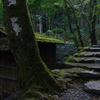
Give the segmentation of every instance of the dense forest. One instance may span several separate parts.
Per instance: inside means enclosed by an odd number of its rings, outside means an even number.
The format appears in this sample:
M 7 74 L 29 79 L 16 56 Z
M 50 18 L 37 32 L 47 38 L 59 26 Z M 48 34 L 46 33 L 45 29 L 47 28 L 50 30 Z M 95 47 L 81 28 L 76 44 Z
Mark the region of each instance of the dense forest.
M 15 59 L 18 70 L 19 79 L 20 93 L 21 95 L 19 96 L 20 100 L 62 100 L 64 99 L 59 99 L 62 92 L 66 92 L 68 89 L 72 89 L 71 81 L 72 83 L 75 78 L 77 79 L 81 77 L 77 76 L 73 71 L 72 75 L 66 74 L 60 74 L 56 71 L 61 71 L 60 69 L 56 69 L 55 71 L 50 70 L 41 58 L 38 46 L 38 44 L 36 41 L 35 33 L 46 34 L 44 35 L 59 39 L 65 42 L 66 43 L 74 43 L 77 48 L 82 48 L 83 52 L 75 55 L 74 56 L 73 58 L 69 57 L 69 63 L 68 61 L 63 63 L 57 63 L 60 67 L 68 68 L 68 65 L 73 66 L 79 66 L 79 63 L 83 63 L 87 64 L 87 62 L 90 64 L 90 63 L 95 64 L 96 68 L 98 68 L 100 63 L 100 58 L 99 60 L 100 54 L 100 47 L 97 45 L 100 41 L 100 19 L 99 21 L 100 15 L 100 1 L 98 0 L 45 0 L 4 0 L 0 1 L 0 25 L 5 27 L 5 32 L 6 30 L 7 34 L 10 50 L 13 55 Z M 89 74 L 94 73 L 94 68 L 92 71 L 93 65 L 90 69 L 90 65 L 83 65 L 82 65 L 80 69 L 76 69 L 77 71 L 81 69 L 83 71 L 82 67 L 85 66 L 86 70 L 84 71 L 92 70 Z M 91 47 L 84 47 L 87 46 L 93 46 L 91 45 L 95 46 L 93 48 Z M 97 52 L 93 52 L 91 54 L 91 49 Z M 87 97 L 84 93 L 83 91 L 84 98 Z M 59 97 L 58 99 L 54 99 L 54 97 Z M 92 100 L 88 98 L 89 99 L 83 99 L 84 100 Z M 90 50 L 89 54 L 88 55 L 88 51 Z M 65 70 L 61 72 L 65 72 Z M 81 99 L 77 99 L 77 100 L 81 100 Z M 85 56 L 86 58 L 82 57 Z M 100 76 L 97 75 L 99 78 Z M 81 82 L 84 81 L 83 79 Z M 78 93 L 80 93 L 79 90 Z M 85 53 L 87 54 L 82 54 Z
M 29 9 L 30 14 L 32 22 L 33 23 L 35 32 L 43 33 L 56 38 L 61 39 L 65 41 L 73 41 L 77 47 L 82 46 L 97 44 L 97 43 L 100 38 L 100 29 L 99 31 L 100 23 L 100 19 L 99 21 L 100 15 L 100 1 L 98 0 L 79 0 L 81 1 L 75 0 L 46 0 L 48 1 L 43 0 L 39 1 L 41 0 L 35 1 L 37 0 L 28 0 L 27 2 Z M 3 24 L 3 7 L 1 1 L 0 4 L 0 24 Z

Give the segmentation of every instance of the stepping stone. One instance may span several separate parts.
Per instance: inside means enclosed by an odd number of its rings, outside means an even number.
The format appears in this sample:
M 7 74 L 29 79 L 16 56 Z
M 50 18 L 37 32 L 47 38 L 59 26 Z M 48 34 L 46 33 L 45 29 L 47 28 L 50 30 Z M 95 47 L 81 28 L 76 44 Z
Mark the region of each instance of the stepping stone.
M 92 93 L 99 94 L 100 96 L 100 81 L 99 80 L 97 81 L 90 81 L 84 84 L 85 88 L 86 91 L 90 93 Z
M 86 51 L 100 51 L 100 47 L 92 47 L 84 49 Z
M 72 58 L 70 62 L 81 63 L 100 63 L 100 58 L 94 57 L 74 57 L 73 60 Z
M 100 57 L 100 52 L 85 52 L 81 53 L 82 54 L 78 53 L 73 56 L 78 57 Z
M 82 78 L 89 79 L 100 79 L 100 73 L 91 71 L 80 71 L 82 72 L 78 72 L 77 75 L 78 75 Z
M 92 45 L 92 47 L 96 47 L 94 48 L 99 47 L 100 47 L 100 44 L 96 45 Z
M 66 63 L 65 69 L 66 68 L 75 68 L 76 67 L 89 69 L 96 71 L 98 71 L 99 73 L 100 69 L 100 64 L 90 63 L 68 63 L 70 62 Z
M 100 72 L 100 67 L 94 67 L 96 66 L 89 68 L 93 70 L 93 71 Z

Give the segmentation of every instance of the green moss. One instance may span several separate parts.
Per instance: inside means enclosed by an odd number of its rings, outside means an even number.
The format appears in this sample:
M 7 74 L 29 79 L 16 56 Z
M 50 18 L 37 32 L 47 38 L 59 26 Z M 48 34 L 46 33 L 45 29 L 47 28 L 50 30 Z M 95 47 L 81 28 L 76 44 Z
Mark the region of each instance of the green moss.
M 35 33 L 35 34 L 37 41 L 41 42 L 45 42 L 56 43 L 64 43 L 64 42 L 58 39 L 53 38 L 46 36 L 48 35 L 37 33 Z
M 61 41 L 61 40 L 49 37 L 47 35 L 38 33 L 35 33 L 35 34 L 37 41 L 41 42 L 45 42 L 56 43 L 64 43 L 64 41 Z M 0 26 L 0 30 L 1 29 L 5 31 L 5 27 L 4 26 Z
M 78 57 L 83 54 L 86 53 L 85 51 L 81 52 L 83 51 L 73 54 L 78 56 Z
M 4 26 L 0 26 L 0 29 L 5 30 L 5 27 Z
M 67 63 L 67 65 L 71 65 L 77 67 L 75 63 L 66 61 L 64 62 L 65 66 Z
M 73 56 L 69 56 L 68 59 L 63 63 L 66 64 L 66 62 L 70 62 L 73 58 Z
M 34 98 L 41 98 L 42 96 L 42 94 L 38 91 L 36 91 L 32 89 L 29 90 L 22 96 L 21 100 L 25 100 L 23 99 L 28 98 L 28 99 L 31 98 L 29 99 Z
M 68 59 L 63 63 L 65 64 L 69 62 L 74 62 L 72 61 L 77 62 L 78 60 L 78 58 L 77 57 L 69 56 Z
M 68 69 L 63 69 L 62 68 L 61 73 L 63 72 L 63 74 L 68 73 L 73 73 L 83 71 L 87 69 L 79 68 L 70 68 Z
M 40 99 L 40 97 L 43 95 L 38 91 L 37 91 L 34 89 L 29 89 L 28 91 L 24 93 L 21 97 L 21 100 L 33 100 L 31 99 L 35 100 Z M 37 98 L 38 99 L 33 99 L 33 98 Z
M 78 47 L 79 52 L 81 52 L 85 50 L 85 49 L 89 49 L 89 47 L 87 46 L 85 47 Z

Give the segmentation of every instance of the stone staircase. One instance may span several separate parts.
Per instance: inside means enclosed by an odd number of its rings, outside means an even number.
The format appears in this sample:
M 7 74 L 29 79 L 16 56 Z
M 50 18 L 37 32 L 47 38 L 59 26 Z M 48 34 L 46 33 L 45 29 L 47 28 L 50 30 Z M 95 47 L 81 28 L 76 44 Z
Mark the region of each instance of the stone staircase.
M 66 62 L 65 63 L 67 69 L 67 67 L 70 68 L 81 68 L 86 70 L 79 71 L 76 73 L 78 76 L 84 80 L 84 79 L 87 80 L 88 80 L 88 82 L 84 84 L 85 88 L 86 91 L 89 92 L 95 93 L 100 95 L 100 45 L 96 45 L 98 46 L 93 46 L 84 48 L 77 53 Z

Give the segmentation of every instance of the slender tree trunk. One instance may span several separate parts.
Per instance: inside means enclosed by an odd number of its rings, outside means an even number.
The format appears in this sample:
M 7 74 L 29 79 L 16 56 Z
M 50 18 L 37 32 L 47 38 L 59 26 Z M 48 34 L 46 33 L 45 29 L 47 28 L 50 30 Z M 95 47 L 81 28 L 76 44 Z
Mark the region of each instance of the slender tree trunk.
M 50 15 L 50 11 L 48 14 L 48 27 L 50 31 L 51 29 L 51 22 Z
M 77 17 L 76 16 L 75 11 L 72 5 L 66 0 L 66 4 L 67 2 L 68 4 L 71 8 L 72 9 L 75 20 L 77 30 L 78 34 L 78 38 L 80 42 L 82 48 L 83 46 L 84 48 L 84 44 L 82 38 L 82 37 L 79 26 Z
M 83 42 L 82 37 L 79 26 L 78 21 L 76 17 L 76 15 L 74 9 L 72 8 L 74 16 L 77 29 L 78 34 L 78 38 L 82 47 L 84 47 L 84 43 Z
M 39 86 L 43 87 L 43 89 L 48 91 L 53 89 L 58 90 L 62 89 L 60 87 L 54 78 L 51 74 L 49 70 L 42 60 L 39 53 L 35 37 L 33 30 L 33 27 L 28 14 L 27 3 L 26 5 L 26 0 L 3 0 L 5 15 L 4 13 L 5 19 L 5 25 L 7 32 L 7 33 L 9 40 L 11 50 L 15 58 L 17 65 L 18 66 L 21 80 L 21 89 L 26 91 L 30 89 L 28 88 L 33 88 L 34 90 L 34 86 Z
M 39 33 L 42 33 L 42 17 L 39 21 Z
M 92 45 L 96 45 L 97 44 L 96 35 L 96 28 L 95 30 L 96 26 L 96 10 L 97 0 L 93 0 L 93 12 L 92 23 L 92 27 L 91 40 Z
M 75 44 L 77 48 L 79 47 L 77 39 L 75 36 L 71 23 L 71 20 L 69 12 L 67 5 L 67 4 L 66 0 L 64 0 L 65 8 L 68 18 L 68 22 L 70 31 L 73 35 L 73 39 Z

